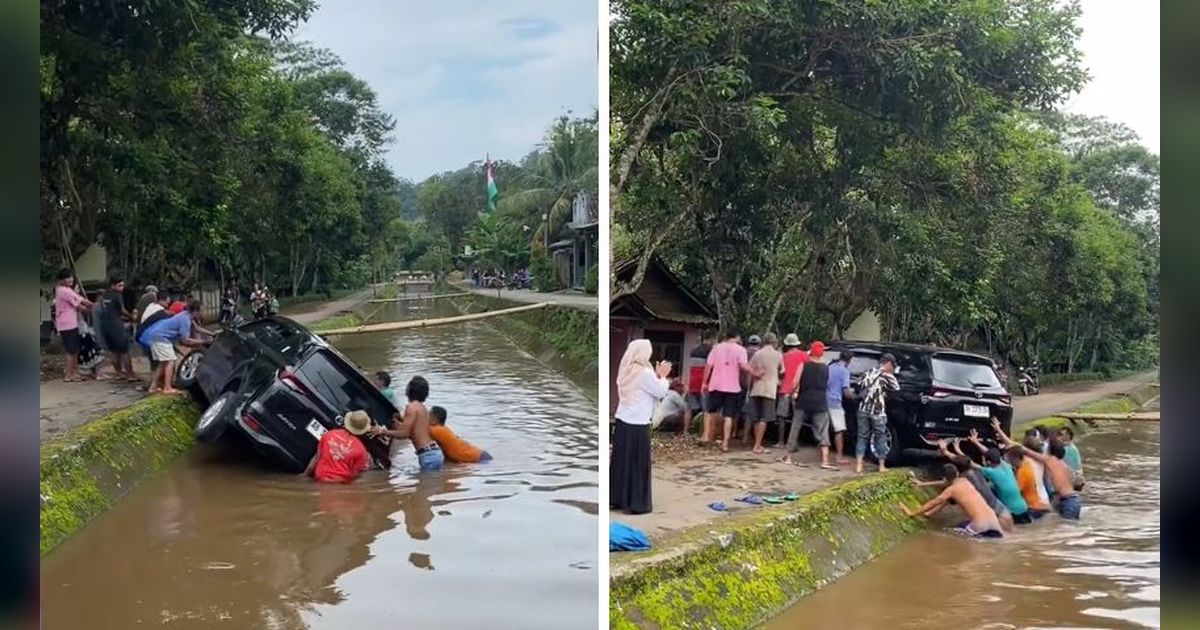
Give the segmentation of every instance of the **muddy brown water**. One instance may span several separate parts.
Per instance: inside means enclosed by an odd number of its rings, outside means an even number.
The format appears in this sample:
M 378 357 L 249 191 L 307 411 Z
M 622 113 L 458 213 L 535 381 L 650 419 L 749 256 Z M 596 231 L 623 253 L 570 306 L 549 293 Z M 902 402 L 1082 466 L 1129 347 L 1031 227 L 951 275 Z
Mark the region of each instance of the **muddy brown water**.
M 888 628 L 986 628 L 990 629 L 1061 628 L 1158 628 L 1160 616 L 1159 481 L 1159 431 L 1157 423 L 1107 423 L 1078 440 L 1088 484 L 1083 495 L 1083 517 L 1079 523 L 1066 522 L 1053 515 L 1000 541 L 971 541 L 936 530 L 910 538 L 887 554 L 801 601 L 764 626 L 769 630 L 800 628 L 866 628 L 886 623 Z
M 410 448 L 390 473 L 372 472 L 349 486 L 321 485 L 264 468 L 253 455 L 227 445 L 199 446 L 159 477 L 139 489 L 44 559 L 41 566 L 42 604 L 46 629 L 163 627 L 167 628 L 312 629 L 428 627 L 595 628 L 598 612 L 598 442 L 595 405 L 562 375 L 543 366 L 480 321 L 450 326 L 340 338 L 335 344 L 367 371 L 389 369 L 400 397 L 409 376 L 423 374 L 431 384 L 430 403 L 448 408 L 450 428 L 495 455 L 494 463 L 450 466 L 440 473 L 419 474 Z M 395 317 L 410 318 L 449 314 L 436 306 L 394 307 Z

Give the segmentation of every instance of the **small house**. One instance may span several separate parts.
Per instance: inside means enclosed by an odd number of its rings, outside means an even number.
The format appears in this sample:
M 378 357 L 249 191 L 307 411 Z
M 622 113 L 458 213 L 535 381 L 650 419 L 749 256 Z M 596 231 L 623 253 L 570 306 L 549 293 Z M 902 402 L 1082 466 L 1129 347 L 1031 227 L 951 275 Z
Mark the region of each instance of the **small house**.
M 599 262 L 598 247 L 599 218 L 594 199 L 584 191 L 580 191 L 573 199 L 571 219 L 566 223 L 557 241 L 549 244 L 548 248 L 558 272 L 560 284 L 571 289 L 584 290 L 588 269 Z

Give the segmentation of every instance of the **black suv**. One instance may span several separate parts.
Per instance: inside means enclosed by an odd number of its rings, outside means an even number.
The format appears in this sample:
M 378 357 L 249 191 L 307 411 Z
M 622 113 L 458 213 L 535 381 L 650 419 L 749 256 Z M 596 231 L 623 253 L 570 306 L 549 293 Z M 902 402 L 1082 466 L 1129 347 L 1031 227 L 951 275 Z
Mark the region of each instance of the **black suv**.
M 880 355 L 889 353 L 896 357 L 896 374 L 901 391 L 890 395 L 886 406 L 890 442 L 887 464 L 898 463 L 904 455 L 925 454 L 937 450 L 937 441 L 942 438 L 966 438 L 973 427 L 985 443 L 995 444 L 990 424 L 991 418 L 997 418 L 1006 432 L 1010 431 L 1013 411 L 1010 395 L 996 377 L 991 359 L 973 353 L 930 346 L 898 343 L 841 341 L 830 344 L 822 360 L 828 364 L 838 359 L 842 350 L 850 350 L 853 355 L 849 366 L 853 388 L 859 395 L 862 375 L 878 366 Z M 847 452 L 852 452 L 856 437 L 858 397 L 844 404 L 847 428 L 845 440 Z M 973 456 L 969 447 L 963 451 Z
M 315 452 L 318 440 L 325 431 L 342 425 L 342 415 L 352 410 L 365 410 L 376 424 L 389 426 L 397 410 L 349 359 L 301 325 L 287 318 L 271 317 L 223 330 L 207 348 L 192 351 L 180 362 L 175 386 L 189 391 L 206 408 L 196 425 L 196 437 L 202 441 L 214 441 L 232 427 L 250 440 L 256 450 L 294 472 L 302 472 Z M 370 454 L 381 467 L 390 467 L 387 438 L 362 438 Z

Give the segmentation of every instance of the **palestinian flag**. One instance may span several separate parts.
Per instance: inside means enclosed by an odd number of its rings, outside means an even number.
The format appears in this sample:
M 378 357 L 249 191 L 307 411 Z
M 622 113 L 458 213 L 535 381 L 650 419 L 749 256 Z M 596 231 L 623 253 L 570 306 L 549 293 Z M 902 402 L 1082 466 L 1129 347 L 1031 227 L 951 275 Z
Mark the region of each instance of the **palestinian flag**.
M 494 165 L 490 160 L 490 156 L 485 160 L 486 176 L 487 205 L 490 211 L 495 211 L 495 203 L 498 196 L 498 187 L 495 180 Z

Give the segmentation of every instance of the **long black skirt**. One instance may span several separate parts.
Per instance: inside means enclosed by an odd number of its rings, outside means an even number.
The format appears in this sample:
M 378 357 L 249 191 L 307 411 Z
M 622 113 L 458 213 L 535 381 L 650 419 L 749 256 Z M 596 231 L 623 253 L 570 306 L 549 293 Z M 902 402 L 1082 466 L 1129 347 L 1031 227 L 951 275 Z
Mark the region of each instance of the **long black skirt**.
M 649 425 L 641 425 L 629 424 L 617 419 L 613 441 L 613 450 L 609 473 L 610 483 L 610 508 L 623 510 L 630 514 L 640 514 L 652 512 L 651 491 L 651 449 Z

